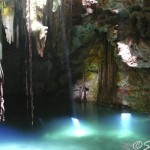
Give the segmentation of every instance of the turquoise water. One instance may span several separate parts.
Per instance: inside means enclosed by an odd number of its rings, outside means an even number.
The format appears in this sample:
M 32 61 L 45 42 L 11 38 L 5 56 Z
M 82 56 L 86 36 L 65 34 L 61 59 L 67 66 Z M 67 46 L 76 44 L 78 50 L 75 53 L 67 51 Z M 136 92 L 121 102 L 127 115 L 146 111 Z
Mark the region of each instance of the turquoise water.
M 39 130 L 27 131 L 23 131 L 10 126 L 1 124 L 0 129 L 0 150 L 126 150 L 141 149 L 139 150 L 149 149 L 150 141 L 150 114 L 145 114 L 134 112 L 130 112 L 123 110 L 117 111 L 110 108 L 105 108 L 93 105 L 88 104 L 86 105 L 77 105 L 76 107 L 77 113 L 71 119 L 70 117 L 66 118 L 60 117 L 62 118 L 56 118 L 49 121 L 45 121 L 41 119 L 41 126 Z

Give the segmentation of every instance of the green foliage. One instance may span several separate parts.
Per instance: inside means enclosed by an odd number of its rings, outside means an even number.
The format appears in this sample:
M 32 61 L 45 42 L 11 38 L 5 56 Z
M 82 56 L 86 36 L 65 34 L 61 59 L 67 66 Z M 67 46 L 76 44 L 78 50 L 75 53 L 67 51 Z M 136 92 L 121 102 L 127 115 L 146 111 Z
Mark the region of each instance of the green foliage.
M 92 48 L 89 48 L 87 57 L 86 58 L 84 61 L 85 69 L 86 71 L 95 72 L 97 73 L 98 71 L 99 65 L 100 67 L 100 61 L 101 63 L 103 58 L 102 51 L 102 47 L 101 43 L 97 43 L 97 42 L 92 46 L 90 47 Z
M 150 99 L 149 101 L 150 94 L 149 90 L 150 92 L 149 81 L 148 83 L 150 77 L 149 76 L 149 71 L 145 69 L 135 69 L 125 66 L 118 65 L 118 85 L 120 91 L 117 93 L 119 98 L 122 100 L 122 96 L 124 101 L 125 100 L 132 108 L 137 110 L 146 112 L 150 112 Z M 121 83 L 123 79 L 127 78 L 129 76 L 127 84 L 122 88 L 121 87 Z M 124 91 L 121 91 L 122 90 Z
M 14 7 L 12 2 L 9 2 L 8 4 L 5 2 L 0 2 L 0 9 L 2 12 L 2 16 L 11 16 L 14 12 Z
M 98 2 L 103 8 L 104 9 L 114 8 L 115 9 L 116 8 L 120 8 L 121 7 L 121 4 L 113 0 L 98 0 Z M 120 6 L 120 7 L 119 7 L 119 6 Z
M 101 63 L 103 59 L 101 58 L 103 58 L 102 51 L 103 46 L 102 45 L 98 40 L 97 42 L 96 42 L 88 49 L 88 53 L 84 61 L 84 69 L 86 78 L 86 82 L 89 84 L 90 90 L 88 93 L 89 93 L 89 97 L 90 101 L 96 101 L 97 97 L 98 87 L 98 71 L 100 66 L 100 62 Z
M 146 93 L 145 91 L 141 91 L 140 93 L 139 91 L 135 93 L 130 96 L 131 102 L 131 107 L 137 110 L 140 110 L 146 112 L 150 112 L 150 100 L 149 102 L 150 93 Z
M 94 33 L 95 25 L 96 24 L 90 23 L 89 23 L 85 25 L 76 26 L 74 30 L 73 43 L 73 49 L 75 49 L 79 48 L 84 45 L 88 45 L 92 42 L 90 41 L 94 41 L 95 37 L 95 31 Z
M 0 10 L 3 10 L 4 6 L 3 2 L 0 2 Z
M 88 93 L 88 97 L 90 101 L 96 101 L 98 89 L 98 82 L 97 77 L 98 79 L 97 74 L 91 72 L 87 72 L 88 87 L 90 88 L 89 92 Z

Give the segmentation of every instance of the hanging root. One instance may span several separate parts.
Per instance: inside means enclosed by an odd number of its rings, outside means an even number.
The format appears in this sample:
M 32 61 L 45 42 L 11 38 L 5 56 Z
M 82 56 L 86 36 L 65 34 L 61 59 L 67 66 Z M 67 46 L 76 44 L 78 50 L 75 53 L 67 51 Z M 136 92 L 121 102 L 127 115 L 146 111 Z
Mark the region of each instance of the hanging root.
M 0 122 L 5 121 L 4 114 L 5 109 L 4 108 L 4 102 L 3 98 L 0 98 Z
M 0 122 L 6 121 L 5 120 L 3 109 L 2 111 L 1 111 L 0 109 Z M 1 114 L 1 112 L 2 112 L 2 113 Z
M 4 114 L 5 110 L 4 105 L 3 92 L 3 86 L 4 76 L 1 64 L 0 65 L 0 122 L 5 121 Z

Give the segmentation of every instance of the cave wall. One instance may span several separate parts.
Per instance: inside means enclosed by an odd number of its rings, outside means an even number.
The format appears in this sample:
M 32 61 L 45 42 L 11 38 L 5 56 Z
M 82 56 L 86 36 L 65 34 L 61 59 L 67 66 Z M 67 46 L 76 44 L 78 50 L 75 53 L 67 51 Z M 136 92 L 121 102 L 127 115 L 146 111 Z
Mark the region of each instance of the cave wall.
M 115 75 L 117 80 L 115 85 L 114 83 L 114 91 L 116 87 L 116 92 L 117 96 L 115 100 L 111 101 L 109 97 L 110 95 L 105 97 L 105 92 L 109 94 L 109 88 L 107 88 L 109 80 L 108 78 L 105 86 L 104 84 L 105 90 L 99 90 L 103 94 L 99 94 L 98 102 L 103 103 L 111 104 L 112 102 L 118 105 L 128 105 L 136 109 L 144 111 L 149 111 L 150 85 L 149 84 L 149 67 L 150 63 L 149 60 L 150 53 L 149 49 L 150 45 L 149 41 L 150 37 L 149 24 L 149 1 L 137 1 L 139 0 L 131 1 L 119 1 L 99 1 L 99 5 L 93 7 L 95 12 L 91 15 L 82 15 L 82 23 L 85 25 L 81 27 L 83 27 L 91 21 L 94 27 L 93 29 L 95 32 L 94 37 L 91 31 L 91 36 L 96 40 L 97 38 L 101 39 L 103 33 L 107 33 L 107 40 L 110 45 L 115 48 L 115 53 L 114 51 L 115 59 L 117 66 L 117 74 Z M 103 78 L 101 78 L 101 82 L 105 83 L 105 77 L 110 76 L 106 73 L 109 71 L 104 69 L 101 73 L 102 73 Z M 86 37 L 81 39 L 80 42 L 76 41 L 77 44 L 83 45 L 88 44 L 82 39 L 88 39 L 88 34 L 86 34 Z M 110 49 L 104 47 L 107 51 Z M 107 68 L 107 65 L 104 67 Z M 81 44 L 81 40 L 83 41 Z
M 46 117 L 56 115 L 63 115 L 72 113 L 68 81 L 68 72 L 66 64 L 66 55 L 68 58 L 70 54 L 71 22 L 71 5 L 69 1 L 64 0 L 54 13 L 53 11 L 52 13 L 53 1 L 49 0 L 47 4 L 43 13 L 45 17 L 43 19 L 43 25 L 48 26 L 47 40 L 45 45 L 44 56 L 42 57 L 38 54 L 36 42 L 36 35 L 33 31 L 30 36 L 30 40 L 29 38 L 26 25 L 24 3 L 21 1 L 14 3 L 15 11 L 14 29 L 15 41 L 10 44 L 7 41 L 5 32 L 3 26 L 3 57 L 2 64 L 5 76 L 4 92 L 6 115 L 7 120 L 11 120 L 19 118 L 25 118 L 26 114 L 31 112 L 30 103 L 30 91 L 29 73 L 30 75 L 29 66 L 29 43 L 31 44 L 32 54 L 32 74 L 33 94 L 33 98 L 34 112 L 36 117 Z M 18 24 L 19 26 L 19 47 L 16 46 L 16 36 L 17 32 L 16 30 Z M 66 50 L 64 46 L 66 43 L 68 50 Z M 64 34 L 66 34 L 66 40 L 64 36 Z M 19 5 L 21 7 L 16 7 Z
M 145 69 L 131 68 L 128 66 L 122 63 L 122 64 L 119 69 L 118 82 L 118 92 L 117 90 L 118 99 L 125 105 L 131 106 L 133 108 L 137 110 L 141 110 L 145 112 L 149 112 L 150 108 L 149 97 L 150 99 L 150 86 L 148 80 L 149 82 L 150 77 L 149 73 L 149 69 Z
M 149 74 L 149 69 L 150 61 L 149 63 L 150 53 L 149 49 L 150 45 L 149 41 L 150 37 L 149 22 L 150 18 L 148 9 L 149 9 L 148 5 L 147 5 L 145 10 L 145 6 L 140 8 L 141 9 L 135 9 L 135 7 L 132 7 L 132 12 L 131 10 L 126 19 L 127 20 L 123 20 L 119 27 L 120 27 L 119 32 L 119 36 L 118 41 L 125 45 L 121 48 L 118 43 L 118 47 L 116 51 L 119 56 L 115 57 L 117 58 L 118 66 L 118 90 L 117 94 L 118 96 L 118 100 L 124 104 L 124 105 L 128 105 L 135 109 L 144 111 L 148 112 L 150 109 L 149 105 L 150 95 L 150 86 L 149 81 L 148 83 L 150 77 Z M 120 50 L 122 49 L 123 51 Z

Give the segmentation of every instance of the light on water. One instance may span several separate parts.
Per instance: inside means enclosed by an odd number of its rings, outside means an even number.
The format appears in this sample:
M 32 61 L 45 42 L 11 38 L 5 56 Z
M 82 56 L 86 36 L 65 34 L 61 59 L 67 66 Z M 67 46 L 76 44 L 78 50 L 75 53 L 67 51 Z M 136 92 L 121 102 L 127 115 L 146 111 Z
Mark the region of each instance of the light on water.
M 50 133 L 47 133 L 45 137 L 47 138 L 45 139 L 50 139 L 51 137 L 55 139 L 58 139 L 62 137 L 65 138 L 70 138 L 85 137 L 90 136 L 95 134 L 95 132 L 93 128 L 91 126 L 84 123 L 80 122 L 79 121 L 77 118 L 73 118 L 72 116 L 71 120 L 63 125 L 66 120 L 63 120 L 63 123 L 60 122 L 59 125 L 60 123 L 60 127 L 57 128 L 59 129 L 56 128 L 54 133 L 48 132 Z
M 128 146 L 132 147 L 133 143 L 138 140 L 145 142 L 149 139 L 149 133 L 148 136 L 144 133 L 139 132 L 138 127 L 142 128 L 142 132 L 144 127 L 150 128 L 146 122 L 143 122 L 143 119 L 147 119 L 147 117 L 141 118 L 130 113 L 117 113 L 114 115 L 100 115 L 94 118 L 81 118 L 79 115 L 78 118 L 72 117 L 64 118 L 60 118 L 52 120 L 48 123 L 45 123 L 44 130 L 38 133 L 27 134 L 21 133 L 16 131 L 12 132 L 14 130 L 4 129 L 0 130 L 1 137 L 0 150 L 63 150 L 89 150 L 93 149 L 96 150 L 100 150 L 123 149 L 121 150 L 129 149 Z M 8 135 L 5 137 L 6 132 Z M 137 122 L 133 121 L 136 119 Z M 136 126 L 135 125 L 136 122 Z
M 23 143 L 25 144 L 19 143 L 21 144 L 15 143 L 17 144 L 10 144 L 12 143 L 9 144 L 0 146 L 1 150 L 42 150 L 42 148 L 38 148 L 34 145 L 30 145 Z
M 73 116 L 71 119 L 74 125 L 76 126 L 80 126 L 79 120 L 77 118 L 73 118 Z
M 84 136 L 86 136 L 86 131 L 80 127 L 80 123 L 78 119 L 73 117 L 71 119 L 73 123 L 74 127 L 73 129 L 72 127 L 72 133 L 74 133 L 69 135 L 71 135 L 79 137 Z
M 122 120 L 127 120 L 131 119 L 131 113 L 121 113 L 121 116 Z
M 75 129 L 74 132 L 74 136 L 81 137 L 82 136 L 86 136 L 86 131 L 82 129 Z
M 121 113 L 121 122 L 122 128 L 127 129 L 129 129 L 131 125 L 131 120 L 132 118 L 131 113 Z
M 79 120 L 77 118 L 73 118 L 73 116 L 71 119 L 73 123 L 73 127 L 71 129 L 69 134 L 74 136 L 75 137 L 89 136 L 90 135 L 93 133 L 95 133 L 91 130 L 93 129 L 88 126 L 88 128 L 86 125 L 82 124 L 80 124 Z

